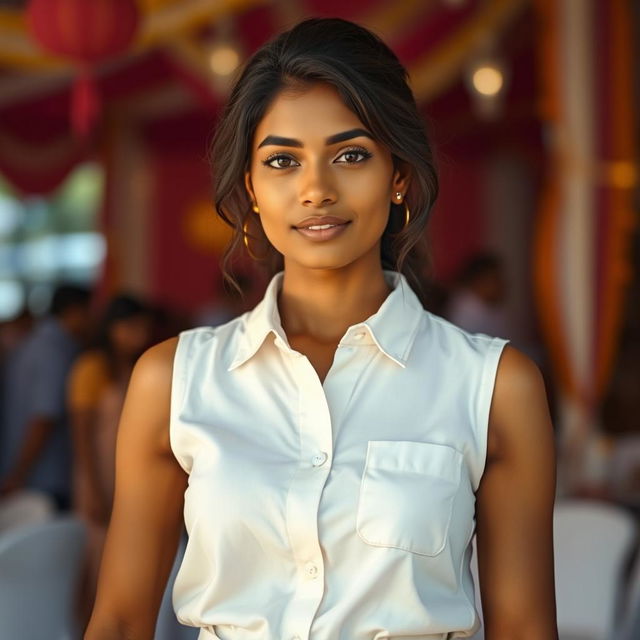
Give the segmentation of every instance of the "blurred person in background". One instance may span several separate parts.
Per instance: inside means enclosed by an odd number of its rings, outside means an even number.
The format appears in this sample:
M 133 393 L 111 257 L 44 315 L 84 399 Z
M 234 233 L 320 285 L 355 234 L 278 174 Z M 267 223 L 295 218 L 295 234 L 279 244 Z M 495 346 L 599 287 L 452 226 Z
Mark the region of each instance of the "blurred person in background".
M 5 369 L 4 386 L 2 446 L 0 450 L 0 498 L 9 496 L 22 489 L 32 489 L 43 492 L 53 500 L 58 510 L 69 510 L 71 502 L 71 442 L 66 405 L 66 380 L 73 362 L 86 341 L 91 329 L 90 292 L 85 288 L 73 285 L 61 285 L 54 291 L 49 314 L 35 325 L 31 332 L 16 348 Z
M 464 264 L 456 280 L 456 285 L 447 304 L 445 315 L 452 323 L 471 333 L 482 333 L 493 336 L 508 337 L 508 328 L 506 312 L 503 304 L 506 296 L 506 283 L 501 260 L 497 255 L 490 253 L 479 253 L 474 255 Z
M 115 451 L 117 428 L 127 386 L 135 361 L 151 343 L 152 319 L 151 309 L 143 302 L 129 295 L 118 295 L 108 304 L 101 322 L 96 346 L 88 350 L 77 359 L 70 373 L 68 388 L 68 400 L 74 447 L 74 485 L 73 500 L 74 508 L 87 525 L 88 539 L 84 571 L 80 592 L 79 612 L 83 626 L 88 620 L 95 594 L 99 564 L 112 506 L 114 486 Z
M 4 416 L 3 408 L 5 400 L 4 396 L 5 382 L 5 371 L 9 366 L 9 362 L 17 351 L 19 346 L 26 338 L 32 330 L 34 322 L 33 316 L 26 306 L 22 311 L 12 318 L 0 323 L 0 449 L 4 448 L 3 426 Z
M 194 317 L 194 326 L 219 326 L 233 319 L 249 309 L 255 303 L 256 277 L 246 273 L 237 273 L 235 278 L 240 290 L 228 286 L 220 274 L 216 277 L 214 288 L 215 298 L 201 307 Z
M 34 321 L 34 317 L 26 306 L 13 318 L 5 321 L 0 324 L 0 363 L 4 362 L 7 356 L 14 351 L 17 347 L 29 334 L 33 327 Z

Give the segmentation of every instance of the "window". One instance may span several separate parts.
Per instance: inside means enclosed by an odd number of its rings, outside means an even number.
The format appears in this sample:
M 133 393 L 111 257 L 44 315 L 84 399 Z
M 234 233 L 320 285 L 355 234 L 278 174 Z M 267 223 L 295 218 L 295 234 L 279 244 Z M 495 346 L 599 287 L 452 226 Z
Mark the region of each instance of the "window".
M 54 193 L 48 196 L 19 196 L 5 180 L 0 179 L 0 321 L 14 317 L 25 307 L 38 316 L 47 310 L 54 286 L 62 282 L 72 282 L 92 287 L 100 275 L 106 251 L 105 239 L 98 229 L 100 207 L 103 201 L 104 177 L 102 168 L 94 163 L 87 163 L 78 167 Z

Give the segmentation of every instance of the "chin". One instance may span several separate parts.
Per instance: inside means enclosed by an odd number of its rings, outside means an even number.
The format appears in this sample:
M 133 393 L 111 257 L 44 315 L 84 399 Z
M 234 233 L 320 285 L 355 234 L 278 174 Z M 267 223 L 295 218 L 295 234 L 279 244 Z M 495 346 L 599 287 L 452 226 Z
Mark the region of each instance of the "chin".
M 328 269 L 339 269 L 347 266 L 358 260 L 357 257 L 340 255 L 309 255 L 315 252 L 309 251 L 305 256 L 287 257 L 285 254 L 285 263 L 295 264 L 300 268 L 304 268 L 317 270 Z

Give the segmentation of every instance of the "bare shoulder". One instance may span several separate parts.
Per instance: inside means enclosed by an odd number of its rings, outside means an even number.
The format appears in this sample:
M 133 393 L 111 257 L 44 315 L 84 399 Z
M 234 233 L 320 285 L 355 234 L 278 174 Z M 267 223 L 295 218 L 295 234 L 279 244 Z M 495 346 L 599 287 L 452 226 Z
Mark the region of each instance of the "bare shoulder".
M 544 380 L 539 368 L 531 358 L 513 346 L 505 345 L 497 371 L 490 413 L 489 426 L 497 443 L 498 457 L 517 449 L 539 443 L 541 438 L 548 439 L 553 433 L 549 412 Z
M 147 433 L 160 447 L 164 452 L 170 452 L 169 433 L 167 427 L 169 421 L 171 392 L 173 369 L 173 363 L 179 337 L 172 337 L 157 344 L 147 349 L 137 361 L 133 371 L 129 385 L 123 418 L 129 418 L 127 422 L 138 425 L 139 430 L 143 424 L 153 433 Z
M 137 361 L 134 371 L 140 376 L 147 378 L 152 378 L 155 383 L 163 381 L 170 384 L 173 367 L 173 362 L 178 342 L 178 337 L 174 336 L 156 344 L 147 349 Z

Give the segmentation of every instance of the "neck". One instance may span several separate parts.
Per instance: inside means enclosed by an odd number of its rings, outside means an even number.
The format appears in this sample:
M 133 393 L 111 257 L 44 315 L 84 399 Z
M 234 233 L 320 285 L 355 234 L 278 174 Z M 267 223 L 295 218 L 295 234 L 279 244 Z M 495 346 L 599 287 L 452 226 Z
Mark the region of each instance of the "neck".
M 298 265 L 285 265 L 284 277 L 278 301 L 278 305 L 283 328 L 288 338 L 303 337 L 325 344 L 337 344 L 349 327 L 365 320 L 377 311 L 391 290 L 384 278 L 382 267 L 379 262 L 372 267 L 353 265 L 338 269 L 313 269 L 303 268 Z

